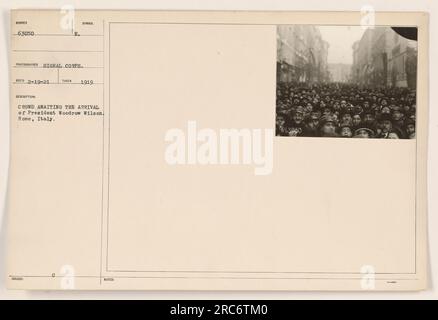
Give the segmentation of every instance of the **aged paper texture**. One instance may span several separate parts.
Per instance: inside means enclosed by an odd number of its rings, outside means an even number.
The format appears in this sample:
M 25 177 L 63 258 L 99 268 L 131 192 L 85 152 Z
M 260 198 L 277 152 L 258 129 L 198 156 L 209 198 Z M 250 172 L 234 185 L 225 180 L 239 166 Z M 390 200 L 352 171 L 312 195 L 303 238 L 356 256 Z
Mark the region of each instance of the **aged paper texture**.
M 11 11 L 11 155 L 9 197 L 8 287 L 15 289 L 163 290 L 421 290 L 427 287 L 426 172 L 428 93 L 428 16 L 424 13 L 376 13 L 374 24 L 360 31 L 363 15 L 351 12 L 213 12 L 20 10 Z M 336 51 L 336 30 L 359 34 L 346 65 L 329 63 Z M 416 29 L 418 37 L 412 41 L 405 40 L 393 27 Z

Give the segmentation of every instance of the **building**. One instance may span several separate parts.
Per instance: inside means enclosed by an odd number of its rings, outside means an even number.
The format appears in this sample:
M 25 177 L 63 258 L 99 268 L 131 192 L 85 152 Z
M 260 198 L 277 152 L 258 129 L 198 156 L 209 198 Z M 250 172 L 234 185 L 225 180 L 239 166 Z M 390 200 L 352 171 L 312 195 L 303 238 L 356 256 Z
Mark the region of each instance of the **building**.
M 405 87 L 416 88 L 417 42 L 405 38 L 396 33 L 391 27 L 376 27 L 367 29 L 360 40 L 354 43 L 352 47 L 353 51 L 353 62 L 351 70 L 352 81 L 361 85 L 369 86 L 388 87 Z
M 277 26 L 277 82 L 302 82 L 311 83 L 328 81 L 329 77 L 327 60 L 329 44 L 321 38 L 321 34 L 318 28 L 314 26 L 294 25 Z

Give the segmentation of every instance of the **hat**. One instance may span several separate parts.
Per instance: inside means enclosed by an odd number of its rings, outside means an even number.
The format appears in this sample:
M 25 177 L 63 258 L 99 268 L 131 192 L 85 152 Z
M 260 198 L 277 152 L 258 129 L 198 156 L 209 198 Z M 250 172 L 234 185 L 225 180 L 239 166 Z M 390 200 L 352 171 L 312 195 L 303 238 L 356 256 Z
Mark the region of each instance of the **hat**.
M 353 107 L 353 110 L 355 114 L 359 114 L 363 112 L 363 108 L 361 106 L 357 105 Z
M 409 118 L 410 119 L 406 119 L 404 125 L 406 128 L 407 126 L 413 124 L 411 125 L 416 125 L 415 121 Z
M 366 130 L 364 131 L 368 132 L 369 135 L 372 136 L 374 135 L 374 131 L 371 129 L 367 127 L 361 127 L 357 129 L 356 129 L 354 133 L 354 136 L 358 135 L 358 133 L 362 130 Z
M 379 121 L 392 121 L 392 117 L 391 114 L 383 113 L 384 114 L 380 114 L 380 116 L 378 118 Z
M 340 123 L 339 131 L 341 132 L 343 128 L 349 128 L 352 132 L 353 130 L 353 129 L 352 125 L 351 125 L 347 123 L 342 123 L 341 125 Z
M 344 121 L 340 123 L 340 127 L 346 127 L 344 126 L 353 127 L 353 125 L 351 121 Z
M 301 106 L 297 106 L 295 110 L 294 109 L 294 113 L 304 113 L 304 108 Z
M 397 134 L 398 137 L 402 139 L 406 137 L 405 136 L 402 130 L 396 127 L 393 127 L 390 132 Z
M 329 115 L 325 115 L 320 118 L 319 126 L 320 128 L 326 124 L 327 123 L 335 123 L 335 120 L 333 116 Z

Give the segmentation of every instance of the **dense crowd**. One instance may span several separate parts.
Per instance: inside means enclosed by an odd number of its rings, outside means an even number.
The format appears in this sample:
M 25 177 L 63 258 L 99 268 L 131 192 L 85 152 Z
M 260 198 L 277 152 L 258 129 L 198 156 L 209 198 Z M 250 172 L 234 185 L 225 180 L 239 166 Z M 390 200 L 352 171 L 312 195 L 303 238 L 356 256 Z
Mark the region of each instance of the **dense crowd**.
M 415 138 L 416 111 L 416 91 L 406 88 L 364 88 L 348 84 L 323 84 L 306 86 L 302 84 L 286 83 L 277 83 L 276 121 L 276 136 L 285 136 L 367 138 L 410 139 Z

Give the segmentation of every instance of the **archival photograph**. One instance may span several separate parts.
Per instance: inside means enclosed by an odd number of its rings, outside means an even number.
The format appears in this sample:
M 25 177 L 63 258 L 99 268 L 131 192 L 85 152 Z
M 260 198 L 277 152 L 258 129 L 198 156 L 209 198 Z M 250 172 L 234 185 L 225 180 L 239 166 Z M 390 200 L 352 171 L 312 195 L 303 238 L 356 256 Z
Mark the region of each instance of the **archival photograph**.
M 277 31 L 276 136 L 299 137 L 379 138 L 384 139 L 415 139 L 416 125 L 417 36 L 417 28 L 380 26 L 371 27 L 352 26 L 279 25 Z

